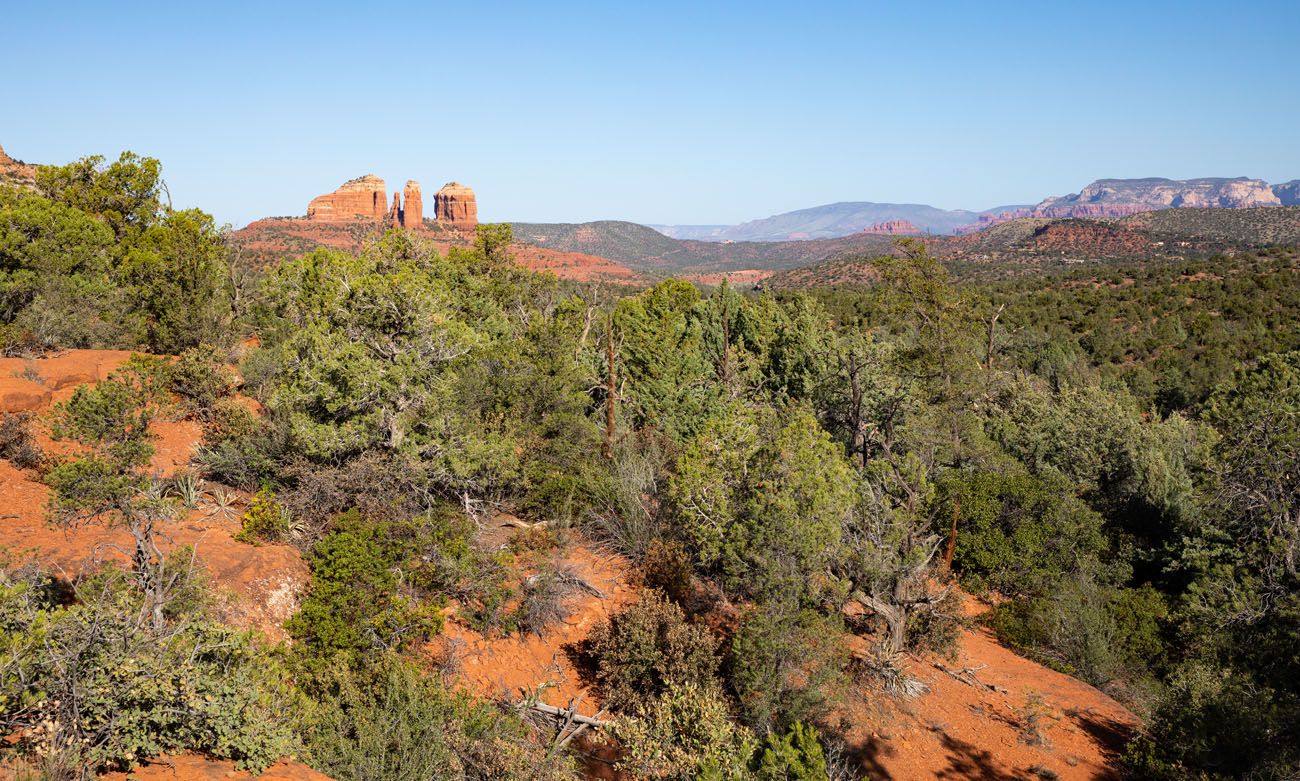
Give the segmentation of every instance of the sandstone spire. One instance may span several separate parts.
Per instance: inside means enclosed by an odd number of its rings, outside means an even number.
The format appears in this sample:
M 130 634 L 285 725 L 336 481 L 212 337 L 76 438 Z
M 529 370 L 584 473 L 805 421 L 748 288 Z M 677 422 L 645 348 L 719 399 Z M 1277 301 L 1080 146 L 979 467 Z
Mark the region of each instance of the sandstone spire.
M 476 199 L 472 189 L 453 181 L 448 183 L 435 194 L 435 216 L 438 221 L 458 230 L 471 230 L 478 224 Z
M 422 227 L 423 219 L 422 199 L 420 185 L 415 180 L 408 180 L 405 185 L 403 193 L 403 225 L 410 229 L 418 229 Z
M 385 216 L 385 220 L 390 226 L 395 228 L 402 227 L 402 209 L 401 205 L 400 194 L 395 192 L 393 198 L 391 207 Z

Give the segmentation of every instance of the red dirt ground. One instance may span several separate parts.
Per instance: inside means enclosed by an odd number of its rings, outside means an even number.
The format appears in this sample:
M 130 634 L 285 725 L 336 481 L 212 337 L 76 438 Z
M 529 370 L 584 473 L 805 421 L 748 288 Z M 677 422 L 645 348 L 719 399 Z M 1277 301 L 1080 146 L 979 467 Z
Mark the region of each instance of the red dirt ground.
M 544 689 L 542 700 L 553 705 L 567 707 L 571 699 L 582 698 L 579 710 L 589 715 L 600 708 L 599 698 L 580 674 L 573 658 L 578 646 L 605 619 L 636 599 L 636 587 L 630 580 L 631 563 L 619 555 L 596 551 L 589 544 L 579 543 L 568 548 L 563 559 L 578 575 L 604 594 L 603 599 L 580 591 L 569 599 L 573 612 L 563 624 L 548 629 L 543 637 L 514 635 L 489 639 L 457 622 L 451 612 L 443 635 L 434 641 L 430 650 L 445 658 L 449 651 L 458 662 L 461 678 L 476 693 L 494 698 L 504 695 L 519 696 L 521 687 L 536 688 L 544 683 L 555 684 Z
M 128 774 L 116 773 L 100 776 L 105 781 L 251 781 L 256 778 L 262 781 L 330 781 L 330 778 L 299 763 L 286 760 L 278 762 L 258 776 L 236 769 L 234 763 L 226 760 L 215 760 L 196 755 L 187 754 L 174 757 L 160 757 Z
M 236 625 L 259 629 L 272 641 L 284 638 L 282 624 L 296 609 L 298 595 L 308 580 L 308 570 L 297 550 L 285 545 L 252 546 L 235 540 L 245 496 L 231 513 L 220 515 L 208 501 L 184 516 L 162 526 L 167 548 L 189 544 L 215 586 L 233 595 L 226 618 Z M 127 531 L 96 519 L 71 529 L 60 529 L 47 522 L 49 491 L 34 473 L 21 471 L 8 461 L 0 460 L 0 544 L 19 556 L 30 554 L 47 566 L 63 571 L 69 577 L 98 568 L 104 561 L 126 561 L 131 539 Z M 0 413 L 27 410 L 45 416 L 51 405 L 70 396 L 78 384 L 103 379 L 130 356 L 130 352 L 76 350 L 41 359 L 0 359 L 0 384 L 25 383 L 24 395 L 0 396 Z M 156 453 L 150 465 L 159 476 L 171 476 L 189 461 L 200 438 L 199 426 L 192 421 L 155 421 Z M 37 443 L 50 455 L 70 452 L 69 442 L 51 442 L 42 424 L 37 424 Z M 31 393 L 42 399 L 38 406 L 27 402 Z
M 848 721 L 845 734 L 854 756 L 871 779 L 1035 779 L 1039 769 L 1053 772 L 1063 781 L 1078 781 L 1119 778 L 1112 760 L 1127 736 L 1140 724 L 1136 716 L 1104 693 L 1078 680 L 1035 663 L 999 644 L 987 628 L 962 629 L 955 661 L 928 656 L 907 660 L 910 674 L 926 683 L 930 691 L 911 701 L 897 701 L 873 691 L 855 690 L 834 718 Z M 959 681 L 934 666 L 937 662 L 952 671 L 972 669 L 976 680 L 997 690 Z M 1027 719 L 1036 710 L 1042 745 L 1031 745 Z M 970 614 L 981 610 L 971 597 L 964 597 Z M 1041 697 L 1041 706 L 1029 706 L 1030 696 Z M 865 650 L 867 642 L 855 637 L 858 650 Z

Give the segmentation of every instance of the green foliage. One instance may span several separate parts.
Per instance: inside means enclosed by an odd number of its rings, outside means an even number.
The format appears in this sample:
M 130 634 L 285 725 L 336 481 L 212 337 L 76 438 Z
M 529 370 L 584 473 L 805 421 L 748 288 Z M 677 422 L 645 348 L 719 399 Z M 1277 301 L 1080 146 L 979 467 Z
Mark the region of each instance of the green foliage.
M 291 751 L 295 743 L 281 717 L 286 696 L 281 668 L 255 644 L 250 633 L 234 631 L 213 621 L 200 600 L 175 600 L 166 625 L 157 628 L 147 620 L 148 607 L 127 579 L 113 569 L 76 586 L 71 599 L 41 572 L 6 570 L 0 577 L 0 708 L 7 728 L 22 730 L 21 750 L 37 754 L 66 773 L 105 769 L 128 769 L 144 759 L 164 752 L 197 751 L 234 761 L 258 771 Z M 202 594 L 202 587 L 189 584 L 191 590 Z
M 303 706 L 296 717 L 309 765 L 339 781 L 422 781 L 433 778 L 458 778 L 500 781 L 572 778 L 566 758 L 547 754 L 530 736 L 524 723 L 464 694 L 451 694 L 439 682 L 423 675 L 414 665 L 391 654 L 382 654 L 360 670 L 337 660 L 301 682 Z
M 443 626 L 438 600 L 421 600 L 405 586 L 401 571 L 420 547 L 419 530 L 413 523 L 369 522 L 354 510 L 335 518 L 332 530 L 314 546 L 308 559 L 313 581 L 298 610 L 286 626 L 296 643 L 298 656 L 311 666 L 343 654 L 358 660 L 366 654 L 387 649 L 399 649 L 408 643 L 434 635 Z
M 233 536 L 236 540 L 251 544 L 258 544 L 262 542 L 282 542 L 287 539 L 291 530 L 291 520 L 287 509 L 277 501 L 274 494 L 271 490 L 264 488 L 254 495 L 241 519 L 241 530 Z
M 90 157 L 62 167 L 41 167 L 36 178 L 39 195 L 5 188 L 0 196 L 0 346 L 8 352 L 38 351 L 61 347 L 134 347 L 142 344 L 157 352 L 175 352 L 204 343 L 232 342 L 232 301 L 224 238 L 211 216 L 197 210 L 175 211 L 162 205 L 159 161 L 128 153 L 107 166 L 101 157 Z
M 185 350 L 168 369 L 169 389 L 180 398 L 187 412 L 203 421 L 209 421 L 215 413 L 218 403 L 232 394 L 235 388 L 236 382 L 231 370 L 220 361 L 213 350 L 209 348 L 198 347 Z
M 1045 596 L 1007 602 L 995 608 L 991 619 L 994 630 L 1003 642 L 1032 654 L 1056 668 L 1071 673 L 1094 685 L 1103 686 L 1118 682 L 1131 684 L 1162 670 L 1166 663 L 1165 628 L 1170 613 L 1163 595 L 1148 585 L 1135 589 L 1100 586 L 1085 574 L 1068 578 Z
M 257 314 L 263 347 L 248 358 L 243 372 L 264 405 L 284 449 L 270 466 L 281 483 L 311 482 L 311 471 L 326 471 L 373 456 L 385 460 L 402 495 L 425 502 L 443 496 L 461 501 L 535 495 L 531 507 L 542 513 L 544 501 L 582 506 L 591 500 L 590 464 L 597 454 L 595 427 L 583 414 L 589 401 L 575 355 L 582 326 L 573 307 L 555 307 L 554 282 L 513 268 L 487 265 L 481 253 L 454 252 L 445 259 L 401 231 L 392 232 L 358 258 L 322 249 L 278 267 L 268 275 Z M 260 449 L 238 441 L 224 449 L 228 456 Z
M 590 651 L 596 665 L 596 680 L 601 689 L 604 701 L 611 707 L 630 712 L 646 706 L 674 686 L 710 687 L 719 662 L 715 653 L 717 642 L 705 626 L 688 624 L 681 608 L 651 590 L 643 593 L 639 600 L 611 618 L 594 631 L 589 641 Z
M 24 191 L 0 187 L 0 348 L 7 352 L 40 351 L 60 346 L 85 347 L 111 343 L 118 335 L 116 326 L 124 309 L 123 295 L 111 282 L 114 252 L 112 231 L 89 214 Z
M 636 297 L 619 300 L 613 315 L 615 331 L 621 340 L 619 352 L 620 368 L 629 386 L 624 398 L 624 409 L 636 427 L 652 427 L 676 439 L 688 438 L 699 429 L 718 403 L 718 393 L 711 383 L 713 373 L 702 353 L 703 330 L 697 314 L 701 296 L 694 286 L 685 281 L 669 280 Z
M 726 702 L 716 688 L 693 682 L 672 684 L 658 697 L 640 705 L 633 715 L 620 720 L 612 730 L 625 752 L 618 768 L 631 772 L 638 778 L 683 781 L 706 779 L 713 781 L 736 781 L 751 778 L 748 763 L 758 744 L 749 731 L 730 720 Z
M 130 287 L 133 299 L 132 315 L 141 319 L 144 338 L 155 352 L 174 353 L 203 344 L 229 343 L 234 335 L 230 327 L 233 312 L 224 238 L 211 216 L 197 210 L 170 211 L 157 223 L 144 230 L 126 253 L 119 271 L 122 282 Z
M 751 609 L 745 616 L 731 641 L 727 667 L 728 678 L 738 701 L 741 721 L 760 733 L 818 719 L 825 714 L 846 682 L 844 671 L 848 663 L 848 651 L 842 640 L 843 625 L 838 621 L 809 609 L 794 611 L 770 604 Z
M 1106 544 L 1102 534 L 1103 519 L 1075 496 L 1071 485 L 1058 474 L 1050 473 L 1038 477 L 1014 471 L 963 473 L 952 472 L 940 487 L 943 497 L 938 514 L 940 527 L 955 514 L 959 521 L 954 562 L 968 588 L 995 590 L 1007 596 L 1036 595 L 1052 589 L 1063 577 L 1093 563 Z
M 161 165 L 157 159 L 139 156 L 129 151 L 122 153 L 117 161 L 105 166 L 102 156 L 89 156 L 64 166 L 42 166 L 37 169 L 36 182 L 38 190 L 51 200 L 99 217 L 111 228 L 119 239 L 133 236 L 155 224 L 162 209 Z
M 720 573 L 723 583 L 734 592 L 755 595 L 809 593 L 809 573 L 822 572 L 836 555 L 841 531 L 857 500 L 856 479 L 842 452 L 807 411 L 795 407 L 780 418 L 774 412 L 733 405 L 723 414 L 709 421 L 699 435 L 685 444 L 669 490 L 675 510 L 702 566 Z
M 754 777 L 758 781 L 826 781 L 828 776 L 826 759 L 815 728 L 796 721 L 784 735 L 770 732 L 766 735 L 763 745 L 755 756 Z

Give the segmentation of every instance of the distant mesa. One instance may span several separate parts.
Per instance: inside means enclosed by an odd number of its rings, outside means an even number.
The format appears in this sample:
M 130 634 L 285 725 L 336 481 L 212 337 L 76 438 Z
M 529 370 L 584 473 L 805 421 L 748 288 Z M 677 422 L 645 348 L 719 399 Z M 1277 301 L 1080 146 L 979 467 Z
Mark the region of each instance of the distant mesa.
M 1172 208 L 1246 208 L 1283 205 L 1268 183 L 1261 179 L 1239 178 L 1203 178 L 1184 180 L 1174 180 L 1158 178 L 1136 179 L 1103 179 L 1095 181 L 1076 194 L 1046 199 L 1035 208 L 1036 216 L 1053 218 L 1066 217 L 1120 217 L 1153 210 Z
M 1273 191 L 1283 206 L 1291 206 L 1300 205 L 1300 178 L 1281 184 L 1273 186 Z
M 347 182 L 333 192 L 313 198 L 308 207 L 307 218 L 312 221 L 336 223 L 363 221 L 379 221 L 392 226 L 412 229 L 422 227 L 424 218 L 422 196 L 419 183 L 408 179 L 401 193 L 394 193 L 390 204 L 384 180 L 370 173 Z M 477 224 L 477 207 L 474 193 L 471 188 L 452 182 L 435 194 L 435 219 L 446 227 L 458 230 L 472 230 Z
M 871 235 L 904 236 L 920 235 L 924 232 L 910 221 L 903 219 L 896 219 L 875 223 L 863 229 L 862 233 Z

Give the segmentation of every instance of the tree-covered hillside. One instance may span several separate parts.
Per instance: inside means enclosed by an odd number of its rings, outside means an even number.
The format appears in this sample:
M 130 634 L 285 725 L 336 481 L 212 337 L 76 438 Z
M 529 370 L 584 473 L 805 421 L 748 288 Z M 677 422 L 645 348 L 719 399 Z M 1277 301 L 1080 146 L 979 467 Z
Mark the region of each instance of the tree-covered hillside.
M 71 391 L 41 420 L 20 413 L 0 418 L 0 457 L 48 490 L 48 524 L 125 530 L 129 542 L 116 563 L 73 578 L 15 550 L 0 565 L 0 716 L 9 737 L 2 758 L 36 777 L 82 779 L 166 752 L 197 751 L 257 769 L 290 755 L 337 779 L 554 779 L 578 777 L 577 709 L 548 713 L 542 691 L 476 693 L 457 685 L 458 657 L 430 652 L 452 623 L 482 639 L 541 636 L 566 620 L 566 599 L 599 590 L 564 563 L 565 547 L 597 543 L 633 562 L 640 586 L 570 654 L 601 702 L 583 730 L 605 740 L 610 764 L 634 779 L 848 779 L 871 773 L 870 754 L 851 744 L 845 698 L 904 703 L 921 691 L 909 659 L 943 659 L 965 630 L 958 595 L 971 592 L 996 605 L 984 619 L 1004 644 L 1117 697 L 1145 719 L 1109 770 L 1139 778 L 1290 778 L 1300 771 L 1300 368 L 1294 250 L 1176 265 L 1118 267 L 988 285 L 959 283 L 920 241 L 871 260 L 871 288 L 746 295 L 724 284 L 706 293 L 677 279 L 626 296 L 529 272 L 512 263 L 510 225 L 480 225 L 473 246 L 437 250 L 417 234 L 392 229 L 354 253 L 321 248 L 258 271 L 236 268 L 209 215 L 165 206 L 158 161 L 127 154 L 38 170 L 36 192 L 0 188 L 0 351 L 30 358 L 69 347 L 128 348 L 145 353 Z M 238 507 L 241 545 L 292 545 L 311 569 L 279 646 L 229 625 L 227 605 L 202 574 L 203 550 L 176 545 L 165 531 L 197 503 L 200 481 L 212 489 L 214 513 Z M 190 421 L 203 438 L 190 472 L 164 479 L 151 467 L 161 418 Z M 485 521 L 506 515 L 518 533 L 491 539 Z M 1019 728 L 1041 738 L 1041 715 L 1026 709 Z

